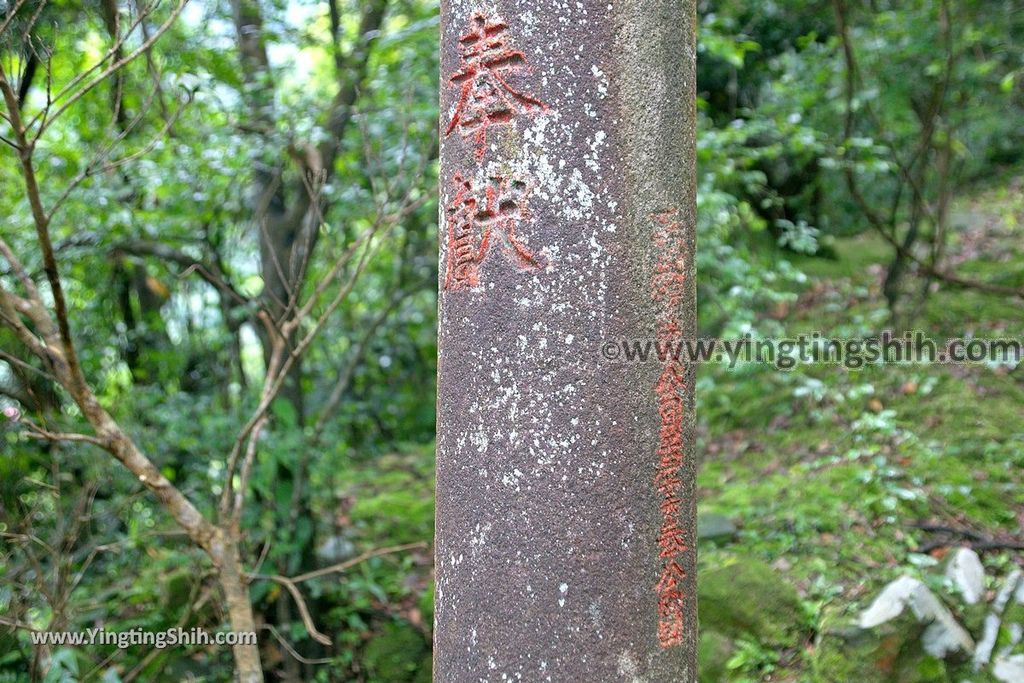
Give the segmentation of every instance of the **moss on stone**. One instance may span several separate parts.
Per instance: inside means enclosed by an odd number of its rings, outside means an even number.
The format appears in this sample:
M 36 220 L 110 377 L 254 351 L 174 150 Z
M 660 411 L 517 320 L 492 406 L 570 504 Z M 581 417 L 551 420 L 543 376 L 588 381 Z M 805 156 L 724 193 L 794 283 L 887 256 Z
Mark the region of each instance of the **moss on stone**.
M 701 629 L 699 638 L 698 653 L 698 677 L 700 683 L 720 683 L 727 680 L 728 668 L 728 663 L 734 652 L 735 648 L 731 640 L 718 632 L 706 629 Z
M 971 662 L 964 662 L 955 665 L 947 663 L 948 679 L 954 683 L 1001 683 L 986 669 L 976 672 Z
M 851 617 L 844 616 L 837 610 L 828 610 L 823 616 L 819 629 L 818 639 L 812 659 L 812 670 L 816 683 L 846 683 L 850 681 L 861 683 L 887 683 L 894 681 L 900 653 L 906 642 L 918 640 L 922 631 L 915 623 L 911 633 L 894 632 L 886 634 L 860 629 Z
M 819 635 L 812 658 L 813 680 L 818 683 L 955 683 L 966 679 L 952 676 L 947 663 L 924 652 L 920 641 L 925 628 L 911 614 L 904 614 L 891 621 L 871 629 L 862 629 L 856 624 L 855 619 L 836 610 L 831 610 L 824 613 L 819 629 Z
M 795 644 L 803 623 L 803 612 L 797 591 L 770 566 L 755 558 L 737 557 L 726 565 L 701 571 L 698 576 L 698 605 L 701 627 L 732 638 L 743 637 L 766 645 L 787 646 Z
M 903 650 L 898 661 L 897 680 L 901 683 L 952 683 L 947 671 L 945 662 L 926 654 L 917 647 L 910 647 Z
M 421 674 L 425 661 L 429 662 L 429 651 L 426 639 L 420 631 L 406 623 L 393 622 L 385 625 L 380 634 L 368 641 L 363 651 L 362 663 L 366 670 L 368 683 L 410 683 L 421 680 Z M 426 669 L 429 673 L 429 663 Z

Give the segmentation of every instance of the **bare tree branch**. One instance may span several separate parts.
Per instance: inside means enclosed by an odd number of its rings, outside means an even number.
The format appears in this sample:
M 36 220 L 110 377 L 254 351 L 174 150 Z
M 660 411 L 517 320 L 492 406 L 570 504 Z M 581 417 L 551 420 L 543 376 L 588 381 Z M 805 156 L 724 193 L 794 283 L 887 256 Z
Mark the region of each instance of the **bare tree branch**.
M 251 574 L 247 577 L 252 580 L 267 580 L 275 582 L 285 587 L 292 596 L 299 610 L 300 616 L 309 634 L 318 642 L 325 645 L 331 644 L 331 639 L 319 631 L 313 622 L 304 599 L 296 584 L 324 576 L 345 571 L 372 558 L 398 553 L 410 550 L 427 548 L 428 544 L 424 541 L 406 544 L 378 549 L 367 552 L 343 562 L 290 578 L 278 575 Z
M 172 10 L 168 17 L 139 47 L 115 61 L 69 96 L 64 101 L 52 114 L 44 110 L 43 117 L 40 121 L 36 139 L 40 137 L 47 127 L 83 96 L 105 80 L 149 50 L 164 33 L 172 26 L 187 4 L 189 0 L 177 0 L 177 4 Z M 53 102 L 59 101 L 69 89 L 77 84 L 82 78 L 76 78 L 57 94 Z M 145 17 L 139 17 L 135 23 L 141 22 Z M 154 3 L 149 7 L 154 7 L 158 3 Z M 118 45 L 123 44 L 123 38 Z M 133 30 L 134 25 L 127 35 Z
M 225 477 L 225 488 L 221 501 L 222 512 L 226 510 L 226 501 L 233 499 L 233 478 L 240 455 L 257 430 L 274 400 L 279 394 L 293 365 L 306 351 L 326 322 L 351 290 L 366 266 L 373 244 L 372 240 L 385 225 L 389 228 L 426 200 L 418 200 L 409 203 L 396 213 L 385 217 L 381 217 L 341 254 L 308 299 L 290 319 L 279 326 L 273 325 L 269 313 L 262 310 L 258 316 L 271 337 L 273 346 L 259 402 L 255 410 L 238 435 L 228 457 L 228 466 Z M 363 252 L 347 282 L 339 290 L 323 311 L 314 321 L 304 336 L 290 350 L 285 342 L 309 316 L 328 288 L 337 278 L 354 257 L 362 246 Z M 235 515 L 241 514 L 238 505 L 242 502 L 236 499 Z
M 330 394 L 321 411 L 308 442 L 310 449 L 318 444 L 325 428 L 341 401 L 348 387 L 355 369 L 362 358 L 366 348 L 380 326 L 400 305 L 412 292 L 408 291 L 399 292 L 364 328 L 362 336 L 350 351 L 344 365 L 340 371 Z
M 180 117 L 188 103 L 191 102 L 191 95 L 174 111 L 169 119 L 164 122 L 160 129 L 143 147 L 123 157 L 110 161 L 106 161 L 117 145 L 126 139 L 130 132 L 138 126 L 147 114 L 156 96 L 155 91 L 150 94 L 137 115 L 127 123 L 112 142 L 84 167 L 81 172 L 67 184 L 64 191 L 49 209 L 48 220 L 52 221 L 55 215 L 74 191 L 88 178 L 101 173 L 106 173 L 136 160 L 148 154 L 165 138 L 168 132 Z
M 322 658 L 312 659 L 303 657 L 295 650 L 293 646 L 284 639 L 272 624 L 263 624 L 261 628 L 270 632 L 278 642 L 286 651 L 291 656 L 297 661 L 304 664 L 313 665 L 327 664 L 333 662 L 334 658 Z
M 277 575 L 261 575 L 253 578 L 259 578 L 273 581 L 285 587 L 291 595 L 299 611 L 300 617 L 307 631 L 312 638 L 323 645 L 330 645 L 332 642 L 330 638 L 318 630 L 315 625 L 310 614 L 308 607 L 300 591 L 293 581 L 285 577 Z
M 370 559 L 417 549 L 424 549 L 428 547 L 427 543 L 422 541 L 371 550 L 351 559 L 333 565 L 292 577 L 291 581 L 296 584 L 332 574 L 343 572 Z
M 25 425 L 30 431 L 23 433 L 27 438 L 42 440 L 55 443 L 66 442 L 80 442 L 92 444 L 104 448 L 103 442 L 94 436 L 77 433 L 70 433 L 52 432 L 45 430 L 29 421 L 22 418 L 19 422 Z
M 216 262 L 197 259 L 180 250 L 163 243 L 140 240 L 130 240 L 117 243 L 114 249 L 137 256 L 150 256 L 183 267 L 182 277 L 194 272 L 236 305 L 245 306 L 252 302 L 250 298 L 242 294 L 234 285 L 230 283 L 222 269 Z

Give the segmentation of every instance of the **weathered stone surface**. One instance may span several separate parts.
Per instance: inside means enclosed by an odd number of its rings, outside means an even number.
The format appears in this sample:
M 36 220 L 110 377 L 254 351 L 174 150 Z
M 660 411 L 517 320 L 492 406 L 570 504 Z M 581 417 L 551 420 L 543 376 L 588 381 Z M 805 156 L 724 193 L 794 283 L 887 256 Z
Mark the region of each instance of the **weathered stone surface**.
M 965 602 L 969 605 L 977 604 L 984 597 L 985 587 L 985 570 L 978 555 L 973 550 L 966 548 L 960 548 L 953 553 L 946 567 L 946 576 L 951 580 Z
M 994 659 L 993 664 L 992 672 L 995 678 L 1003 683 L 1020 683 L 1024 682 L 1024 654 L 1020 655 L 1014 655 L 998 656 Z
M 435 653 L 435 680 L 439 683 L 490 681 L 696 681 L 696 632 L 693 374 L 686 367 L 668 377 L 660 364 L 611 363 L 602 358 L 602 346 L 626 339 L 652 339 L 666 321 L 676 322 L 681 335 L 694 331 L 695 119 L 695 4 L 693 0 L 499 0 L 492 2 L 441 0 L 441 187 Z
M 1024 683 L 1024 578 L 1018 584 L 1012 599 L 1003 616 L 1000 631 L 1000 636 L 997 640 L 995 649 L 997 654 L 992 658 L 992 672 L 996 679 L 1005 683 Z
M 319 543 L 315 551 L 318 561 L 324 564 L 329 564 L 341 562 L 354 556 L 356 552 L 356 548 L 354 543 L 344 535 L 336 534 L 327 537 Z
M 734 523 L 729 518 L 722 515 L 710 513 L 702 513 L 698 515 L 698 536 L 700 540 L 722 542 L 731 540 L 737 535 L 737 529 Z
M 875 600 L 870 607 L 861 614 L 858 625 L 863 629 L 870 629 L 892 621 L 909 611 L 917 621 L 925 627 L 920 639 L 925 652 L 936 658 L 967 657 L 974 653 L 974 642 L 970 635 L 956 620 L 952 614 L 923 582 L 908 576 L 904 576 L 889 584 Z
M 739 557 L 728 565 L 702 571 L 698 578 L 699 618 L 702 629 L 709 629 L 732 638 L 744 638 L 768 645 L 784 646 L 794 644 L 803 622 L 803 613 L 799 597 L 792 585 L 765 563 L 755 558 Z

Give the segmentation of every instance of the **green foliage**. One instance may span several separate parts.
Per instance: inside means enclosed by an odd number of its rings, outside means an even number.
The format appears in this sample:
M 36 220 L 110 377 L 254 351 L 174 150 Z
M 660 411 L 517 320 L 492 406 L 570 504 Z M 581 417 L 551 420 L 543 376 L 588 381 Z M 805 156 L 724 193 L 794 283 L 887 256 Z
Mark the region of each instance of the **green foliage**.
M 880 290 L 894 251 L 850 192 L 850 175 L 869 206 L 892 211 L 891 228 L 903 236 L 919 210 L 935 214 L 944 192 L 954 194 L 943 234 L 935 217 L 920 218 L 921 244 L 946 248 L 959 274 L 1007 287 L 1024 287 L 1024 201 L 1013 165 L 1024 161 L 1024 14 L 1009 0 L 946 3 L 935 0 L 854 2 L 726 0 L 700 3 L 698 280 L 701 333 L 726 337 L 814 332 L 846 337 L 877 333 L 892 313 Z M 214 268 L 241 296 L 259 299 L 264 290 L 255 181 L 265 171 L 292 185 L 302 177 L 296 159 L 329 137 L 325 112 L 339 87 L 327 4 L 261 2 L 273 90 L 248 83 L 238 56 L 231 4 L 192 0 L 185 14 L 145 57 L 124 70 L 118 108 L 110 82 L 92 90 L 47 129 L 36 150 L 43 203 L 60 206 L 51 225 L 83 366 L 100 400 L 170 481 L 215 516 L 235 438 L 260 398 L 267 351 L 254 303 L 237 304 L 204 277 Z M 307 284 L 316 282 L 373 221 L 407 195 L 416 207 L 373 245 L 373 256 L 303 360 L 298 402 L 279 397 L 258 443 L 247 492 L 242 563 L 252 573 L 296 575 L 333 564 L 345 569 L 300 584 L 314 622 L 335 644 L 324 649 L 312 640 L 287 590 L 273 580 L 253 580 L 250 594 L 260 618 L 303 657 L 322 660 L 311 681 L 429 681 L 433 590 L 431 573 L 436 299 L 437 3 L 393 0 L 369 60 L 329 181 L 317 188 L 324 207 Z M 701 510 L 734 519 L 740 531 L 701 550 L 702 680 L 873 680 L 846 667 L 847 654 L 813 650 L 810 640 L 848 617 L 857 601 L 905 568 L 938 561 L 921 549 L 934 539 L 907 523 L 939 517 L 999 535 L 1020 535 L 1024 463 L 1021 370 L 1003 367 L 805 367 L 783 374 L 762 366 L 699 369 Z M 88 443 L 43 444 L 0 415 L 0 613 L 38 628 L 161 629 L 226 626 L 211 568 L 134 478 Z M 34 680 L 115 680 L 135 670 L 138 680 L 228 680 L 232 666 L 229 650 L 203 647 L 159 652 L 98 648 L 56 649 Z M 98 61 L 110 43 L 99 5 L 53 0 L 41 13 L 34 39 L 58 90 Z M 1022 333 L 1019 300 L 938 284 L 913 307 L 914 322 L 935 337 Z M 0 361 L 0 405 L 55 431 L 84 430 L 82 414 L 39 373 Z M 0 230 L 33 275 L 43 273 L 16 157 L 5 148 L 0 157 Z M 0 628 L 0 681 L 24 679 L 36 656 L 26 631 Z M 357 45 L 360 3 L 341 3 L 337 42 L 343 55 Z M 843 6 L 858 66 L 851 85 L 834 7 Z M 269 666 L 285 671 L 292 657 L 267 630 L 260 639 Z M 907 680 L 946 680 L 938 662 L 916 661 L 897 674 Z M 30 55 L 5 40 L 0 46 L 5 68 L 24 68 Z M 45 106 L 45 79 L 36 75 L 25 111 Z M 28 356 L 6 329 L 0 329 L 0 349 L 19 358 Z M 423 546 L 355 561 L 369 550 L 418 542 Z M 91 165 L 119 137 L 111 168 Z M 1007 566 L 1020 556 L 991 552 L 985 562 Z M 934 92 L 944 96 L 940 113 L 925 115 Z M 140 243 L 172 249 L 181 257 L 166 259 Z M 918 186 L 908 189 L 906 166 L 913 158 Z M 156 26 L 170 11 L 164 3 L 147 23 Z

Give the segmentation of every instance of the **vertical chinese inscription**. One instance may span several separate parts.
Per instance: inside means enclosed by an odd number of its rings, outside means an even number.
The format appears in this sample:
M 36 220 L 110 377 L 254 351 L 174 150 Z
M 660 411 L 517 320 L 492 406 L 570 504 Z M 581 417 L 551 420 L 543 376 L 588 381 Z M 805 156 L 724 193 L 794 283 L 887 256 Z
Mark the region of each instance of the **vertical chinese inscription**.
M 480 285 L 481 268 L 496 240 L 508 260 L 523 270 L 538 270 L 541 266 L 540 260 L 516 235 L 517 226 L 529 218 L 527 207 L 529 180 L 504 174 L 489 175 L 479 182 L 473 182 L 483 171 L 478 173 L 456 172 L 451 181 L 453 196 L 445 208 L 447 235 L 444 288 L 451 291 L 472 289 Z M 483 162 L 487 152 L 487 136 L 489 127 L 511 123 L 519 112 L 532 113 L 548 109 L 538 98 L 518 90 L 509 83 L 508 76 L 528 66 L 525 53 L 513 48 L 505 21 L 481 11 L 472 14 L 469 28 L 459 39 L 460 68 L 449 79 L 449 86 L 458 87 L 458 93 L 444 137 L 458 129 L 463 138 L 472 140 L 475 146 L 473 156 L 477 163 Z
M 526 55 L 521 51 L 513 48 L 507 33 L 508 25 L 501 19 L 490 17 L 481 11 L 472 16 L 470 28 L 460 39 L 461 68 L 449 78 L 449 86 L 459 87 L 459 93 L 445 133 L 447 138 L 457 127 L 464 138 L 472 138 L 476 146 L 475 155 L 479 161 L 485 156 L 488 128 L 494 125 L 509 123 L 520 111 L 531 112 L 546 110 L 546 105 L 534 96 L 519 91 L 508 82 L 509 75 L 524 68 L 527 64 Z
M 660 572 L 655 588 L 658 598 L 658 639 L 661 646 L 666 648 L 683 643 L 685 624 L 685 556 L 689 551 L 679 520 L 683 507 L 681 470 L 684 459 L 683 419 L 685 414 L 686 368 L 681 361 L 669 353 L 654 388 L 660 421 L 655 486 L 660 500 L 661 528 L 658 537 Z M 656 258 L 652 283 L 652 299 L 656 307 L 656 342 L 667 348 L 682 341 L 682 324 L 680 316 L 686 295 L 685 246 L 683 228 L 676 209 L 653 213 Z

